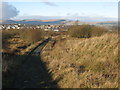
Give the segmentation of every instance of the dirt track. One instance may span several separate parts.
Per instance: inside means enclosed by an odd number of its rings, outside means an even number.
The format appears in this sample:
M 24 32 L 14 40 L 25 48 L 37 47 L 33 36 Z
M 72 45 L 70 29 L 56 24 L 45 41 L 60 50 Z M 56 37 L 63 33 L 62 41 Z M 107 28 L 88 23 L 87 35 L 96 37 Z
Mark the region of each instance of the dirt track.
M 48 71 L 45 65 L 42 61 L 40 57 L 41 52 L 43 47 L 50 41 L 48 40 L 47 42 L 47 40 L 41 44 L 36 48 L 28 55 L 30 57 L 27 57 L 26 61 L 25 61 L 16 74 L 15 81 L 13 88 L 54 88 L 58 87 L 54 81 L 52 80 L 50 72 L 49 74 Z

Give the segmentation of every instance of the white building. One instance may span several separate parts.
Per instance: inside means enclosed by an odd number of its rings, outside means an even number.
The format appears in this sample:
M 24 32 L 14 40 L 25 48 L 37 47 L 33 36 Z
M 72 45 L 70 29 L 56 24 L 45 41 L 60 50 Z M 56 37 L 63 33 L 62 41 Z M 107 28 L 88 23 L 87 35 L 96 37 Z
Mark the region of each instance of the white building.
M 58 29 L 54 29 L 53 31 L 58 32 L 59 30 Z

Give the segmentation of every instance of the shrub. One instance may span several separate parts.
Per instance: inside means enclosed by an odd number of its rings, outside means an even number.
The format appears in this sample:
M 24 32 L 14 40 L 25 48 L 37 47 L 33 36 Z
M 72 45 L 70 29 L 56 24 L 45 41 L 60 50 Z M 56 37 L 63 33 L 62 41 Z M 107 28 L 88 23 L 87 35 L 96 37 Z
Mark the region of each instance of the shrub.
M 22 30 L 22 33 L 20 30 L 20 37 L 29 43 L 34 43 L 44 38 L 44 31 L 42 30 L 36 30 L 38 29 L 34 30 L 32 29 L 30 30 Z
M 68 31 L 68 32 L 71 37 L 84 38 L 89 38 L 95 36 L 100 36 L 107 32 L 108 30 L 105 28 L 96 26 L 86 25 L 83 25 L 79 26 L 71 26 Z
M 91 37 L 91 29 L 92 29 L 90 25 L 83 25 L 81 26 L 73 26 L 69 28 L 69 35 L 73 37 L 82 38 L 87 38 Z
M 102 27 L 94 26 L 92 29 L 91 34 L 92 32 L 92 36 L 100 36 L 104 34 L 108 31 L 107 29 Z

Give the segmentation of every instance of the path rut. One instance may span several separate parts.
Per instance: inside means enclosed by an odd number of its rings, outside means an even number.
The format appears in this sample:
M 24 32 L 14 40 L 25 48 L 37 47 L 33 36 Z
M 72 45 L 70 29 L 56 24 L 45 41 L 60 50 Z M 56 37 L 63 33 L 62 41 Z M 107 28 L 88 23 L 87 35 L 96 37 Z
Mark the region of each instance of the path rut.
M 58 87 L 56 83 L 52 80 L 50 72 L 49 74 L 48 71 L 45 65 L 42 61 L 40 57 L 41 52 L 43 47 L 47 44 L 47 42 L 42 44 L 37 48 L 36 48 L 32 54 L 30 54 L 26 61 L 25 61 L 21 67 L 16 74 L 15 82 L 13 87 L 16 88 L 56 88 Z

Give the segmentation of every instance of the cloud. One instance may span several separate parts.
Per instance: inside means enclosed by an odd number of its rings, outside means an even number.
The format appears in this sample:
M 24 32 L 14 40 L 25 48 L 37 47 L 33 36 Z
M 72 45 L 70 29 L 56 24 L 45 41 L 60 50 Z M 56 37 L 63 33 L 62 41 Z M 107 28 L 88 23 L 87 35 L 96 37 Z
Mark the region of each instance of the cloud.
M 65 15 L 70 16 L 76 16 L 74 17 L 79 16 L 79 13 L 68 13 Z
M 0 15 L 0 19 L 1 19 L 5 20 L 10 19 L 17 16 L 19 12 L 15 7 L 11 5 L 6 2 L 2 2 L 0 5 L 0 12 L 3 12 L 2 13 L 1 17 Z M 1 11 L 1 10 L 2 10 L 3 11 Z
M 46 0 L 42 0 L 43 3 L 50 6 L 57 6 L 57 5 L 53 3 Z

